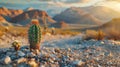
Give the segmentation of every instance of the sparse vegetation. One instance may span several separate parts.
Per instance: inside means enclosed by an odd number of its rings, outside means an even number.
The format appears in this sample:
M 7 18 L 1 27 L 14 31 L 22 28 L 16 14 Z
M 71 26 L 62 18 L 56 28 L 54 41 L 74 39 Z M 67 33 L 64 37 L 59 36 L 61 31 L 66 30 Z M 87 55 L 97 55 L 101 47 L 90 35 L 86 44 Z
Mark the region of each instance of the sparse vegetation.
M 105 37 L 105 33 L 101 30 L 96 31 L 94 30 L 87 30 L 84 38 L 86 40 L 94 39 L 99 40 L 103 40 Z
M 54 30 L 55 34 L 66 35 L 70 35 L 74 36 L 78 34 L 80 34 L 80 32 L 74 31 L 67 29 L 56 29 Z
M 98 31 L 92 30 L 87 30 L 85 36 L 82 38 L 86 40 L 94 39 L 99 40 L 103 40 L 104 38 L 112 40 L 120 40 L 120 36 L 118 35 L 120 35 L 120 31 L 114 28 L 109 29 L 111 28 L 104 30 L 105 31 L 99 30 Z
M 19 42 L 18 41 L 14 41 L 12 44 L 12 48 L 13 46 L 16 52 L 16 56 L 18 56 L 18 50 L 20 50 L 20 46 L 21 46 Z
M 96 39 L 99 40 L 103 40 L 105 38 L 105 34 L 102 30 L 98 30 L 97 33 Z

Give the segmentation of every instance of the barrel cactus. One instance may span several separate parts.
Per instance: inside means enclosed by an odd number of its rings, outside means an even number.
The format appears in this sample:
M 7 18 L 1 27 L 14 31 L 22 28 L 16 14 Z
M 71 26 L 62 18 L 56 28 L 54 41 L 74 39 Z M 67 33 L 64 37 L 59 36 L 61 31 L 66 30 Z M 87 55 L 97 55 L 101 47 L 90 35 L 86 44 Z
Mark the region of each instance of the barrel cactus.
M 28 32 L 28 37 L 30 45 L 30 50 L 40 50 L 40 46 L 41 38 L 41 28 L 39 24 L 39 21 L 37 20 L 32 20 L 32 24 L 29 29 Z

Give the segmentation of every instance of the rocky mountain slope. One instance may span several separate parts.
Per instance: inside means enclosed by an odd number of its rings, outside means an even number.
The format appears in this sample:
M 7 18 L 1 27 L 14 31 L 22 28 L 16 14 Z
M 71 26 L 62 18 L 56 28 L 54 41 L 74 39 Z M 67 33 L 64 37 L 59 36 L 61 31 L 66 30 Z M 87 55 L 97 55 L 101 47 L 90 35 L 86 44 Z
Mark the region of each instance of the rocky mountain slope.
M 73 7 L 71 8 L 69 8 L 61 13 L 55 16 L 53 19 L 57 21 L 64 21 L 71 24 L 82 24 L 95 25 L 99 25 L 103 23 L 98 19 L 92 15 L 80 9 Z
M 23 11 L 23 10 L 18 9 L 20 10 L 9 9 L 5 7 L 0 7 L 0 15 L 5 16 L 13 17 L 18 15 L 24 12 Z
M 40 23 L 43 24 L 44 23 L 43 20 L 44 22 L 44 17 L 46 17 L 47 22 L 51 23 L 55 23 L 55 21 L 49 16 L 48 15 L 45 11 L 35 10 L 29 10 L 31 11 L 26 11 L 21 14 L 16 16 L 12 18 L 11 22 L 16 23 L 23 25 L 25 25 L 29 23 L 32 19 L 36 19 L 40 20 Z

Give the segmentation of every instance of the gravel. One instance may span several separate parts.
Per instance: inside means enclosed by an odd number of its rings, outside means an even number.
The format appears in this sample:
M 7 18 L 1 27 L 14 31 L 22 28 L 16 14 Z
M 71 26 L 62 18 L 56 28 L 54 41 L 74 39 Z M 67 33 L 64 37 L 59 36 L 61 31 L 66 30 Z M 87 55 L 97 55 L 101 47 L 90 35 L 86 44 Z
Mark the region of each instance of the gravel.
M 0 67 L 2 66 L 3 67 L 17 66 L 22 67 L 31 67 L 29 66 L 36 67 L 70 67 L 112 67 L 119 67 L 120 65 L 120 43 L 119 41 L 107 40 L 100 41 L 94 40 L 82 40 L 81 35 L 73 36 L 64 36 L 60 35 L 52 36 L 47 37 L 47 35 L 43 38 L 46 38 L 42 41 L 41 46 L 41 50 L 39 54 L 37 55 L 33 54 L 35 53 L 30 52 L 29 47 L 27 44 L 26 46 L 22 46 L 19 52 L 18 51 L 18 56 L 16 56 L 16 53 L 13 48 L 8 47 L 0 49 Z M 6 63 L 4 65 L 2 61 L 6 61 Z M 7 61 L 4 59 L 7 55 Z M 51 38 L 52 39 L 47 39 L 47 38 Z M 26 43 L 25 44 L 23 43 L 25 45 Z

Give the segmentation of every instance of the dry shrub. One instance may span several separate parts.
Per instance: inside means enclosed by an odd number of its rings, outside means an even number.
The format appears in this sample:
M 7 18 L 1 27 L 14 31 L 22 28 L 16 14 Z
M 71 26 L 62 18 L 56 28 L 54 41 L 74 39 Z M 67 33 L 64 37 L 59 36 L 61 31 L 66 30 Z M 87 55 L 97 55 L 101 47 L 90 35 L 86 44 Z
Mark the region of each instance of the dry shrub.
M 94 39 L 99 40 L 103 40 L 105 36 L 105 33 L 101 30 L 96 31 L 94 30 L 88 30 L 87 29 L 86 34 L 84 38 L 86 40 Z
M 67 35 L 71 35 L 74 36 L 78 34 L 80 34 L 80 32 L 75 32 L 68 30 L 58 30 L 60 31 L 56 31 L 55 34 Z
M 120 40 L 120 30 L 113 28 L 106 30 L 106 35 L 107 39 L 118 40 Z
M 98 30 L 97 33 L 96 39 L 99 40 L 103 40 L 105 38 L 105 34 L 102 30 Z

